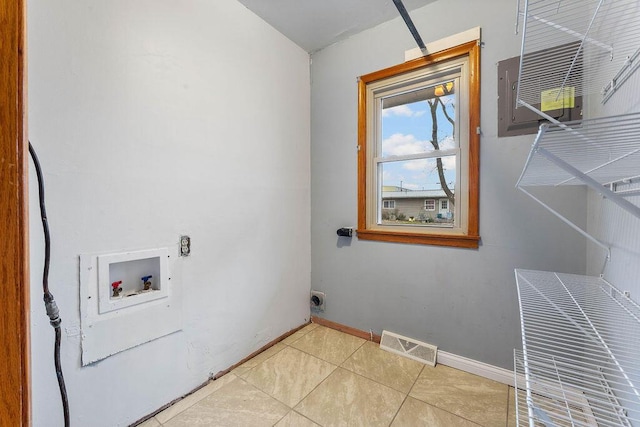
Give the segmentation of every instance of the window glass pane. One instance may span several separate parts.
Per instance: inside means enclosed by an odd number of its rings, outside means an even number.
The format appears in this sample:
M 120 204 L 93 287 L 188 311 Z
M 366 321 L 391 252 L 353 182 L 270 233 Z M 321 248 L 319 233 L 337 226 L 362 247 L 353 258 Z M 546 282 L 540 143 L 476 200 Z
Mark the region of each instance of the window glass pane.
M 454 81 L 448 81 L 440 84 L 405 93 L 387 97 L 382 100 L 382 116 L 381 120 L 382 136 L 381 147 L 379 155 L 384 158 L 389 157 L 428 153 L 438 149 L 444 150 L 455 148 L 455 96 Z
M 479 95 L 480 91 L 479 70 L 480 45 L 476 41 L 456 46 L 458 54 L 448 50 L 429 54 L 427 63 L 420 61 L 411 61 L 361 76 L 358 85 L 358 237 L 367 240 L 473 248 L 477 248 L 479 239 L 478 209 L 479 143 Z
M 378 223 L 383 224 L 452 227 L 455 221 L 454 217 L 456 177 L 456 155 L 444 157 L 414 160 L 379 163 L 379 193 Z M 445 182 L 440 182 L 442 176 Z

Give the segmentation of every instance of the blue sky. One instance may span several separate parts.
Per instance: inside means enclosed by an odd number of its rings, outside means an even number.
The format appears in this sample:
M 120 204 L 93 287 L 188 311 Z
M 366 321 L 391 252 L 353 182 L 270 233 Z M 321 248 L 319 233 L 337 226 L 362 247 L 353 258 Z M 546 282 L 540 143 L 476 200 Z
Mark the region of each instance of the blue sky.
M 382 125 L 382 157 L 422 153 L 434 150 L 431 142 L 432 122 L 428 104 L 426 100 L 409 104 L 405 104 L 383 110 Z M 383 164 L 383 185 L 398 186 L 409 189 L 415 190 L 440 188 L 435 158 L 429 159 L 402 161 Z M 453 133 L 453 127 L 446 119 L 439 106 L 437 111 L 438 127 L 438 139 L 441 149 L 447 149 L 454 148 Z M 443 158 L 445 169 L 445 175 L 451 189 L 455 186 L 455 156 Z M 441 98 L 447 107 L 447 112 L 451 118 L 455 118 L 454 107 L 454 94 Z

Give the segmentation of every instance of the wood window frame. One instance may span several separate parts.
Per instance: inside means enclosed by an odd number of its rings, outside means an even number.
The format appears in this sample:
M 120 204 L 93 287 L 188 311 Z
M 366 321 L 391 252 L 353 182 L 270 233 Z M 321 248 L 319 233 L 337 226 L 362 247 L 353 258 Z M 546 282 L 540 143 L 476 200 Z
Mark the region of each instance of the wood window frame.
M 480 111 L 480 42 L 476 40 L 362 76 L 358 80 L 358 225 L 357 234 L 359 239 L 403 243 L 434 245 L 467 248 L 478 248 L 480 239 L 479 232 L 479 181 Z M 368 198 L 367 179 L 367 122 L 368 118 L 367 105 L 367 84 L 413 71 L 446 61 L 457 59 L 468 56 L 469 77 L 468 124 L 469 134 L 468 161 L 468 207 L 466 229 L 466 234 L 424 233 L 372 229 L 368 228 L 367 207 Z
M 30 334 L 29 327 L 29 263 L 28 232 L 28 178 L 27 150 L 28 144 L 26 120 L 27 109 L 26 96 L 26 2 L 22 0 L 2 2 L 0 6 L 0 36 L 2 41 L 0 45 L 0 95 L 1 99 L 0 118 L 0 218 L 2 224 L 2 238 L 0 242 L 0 283 L 4 284 L 0 300 L 0 341 L 2 349 L 0 353 L 0 418 L 2 425 L 29 426 L 31 422 Z

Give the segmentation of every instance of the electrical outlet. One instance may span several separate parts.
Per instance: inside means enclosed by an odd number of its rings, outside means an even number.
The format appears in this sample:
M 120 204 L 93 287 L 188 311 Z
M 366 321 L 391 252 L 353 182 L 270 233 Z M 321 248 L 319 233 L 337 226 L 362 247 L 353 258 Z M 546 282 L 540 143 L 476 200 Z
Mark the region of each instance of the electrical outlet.
M 310 297 L 310 305 L 312 310 L 318 312 L 325 312 L 325 300 L 326 298 L 325 293 L 317 291 L 312 290 Z
M 181 236 L 180 237 L 180 256 L 184 257 L 190 255 L 190 237 L 185 235 Z

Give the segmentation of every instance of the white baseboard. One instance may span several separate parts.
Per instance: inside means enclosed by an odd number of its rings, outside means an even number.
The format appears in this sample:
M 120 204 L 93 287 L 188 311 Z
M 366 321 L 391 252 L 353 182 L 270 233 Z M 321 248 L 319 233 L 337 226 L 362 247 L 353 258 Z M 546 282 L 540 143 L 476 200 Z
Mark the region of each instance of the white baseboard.
M 438 350 L 436 363 L 441 364 L 473 374 L 502 383 L 507 385 L 514 386 L 514 372 L 509 370 L 491 365 L 461 356 Z M 321 318 L 312 315 L 312 322 L 362 338 L 369 339 L 370 333 L 363 331 Z M 380 338 L 378 335 L 378 343 Z
M 514 372 L 509 370 L 491 365 L 454 354 L 438 350 L 437 359 L 437 363 L 490 379 L 507 385 L 514 386 Z

